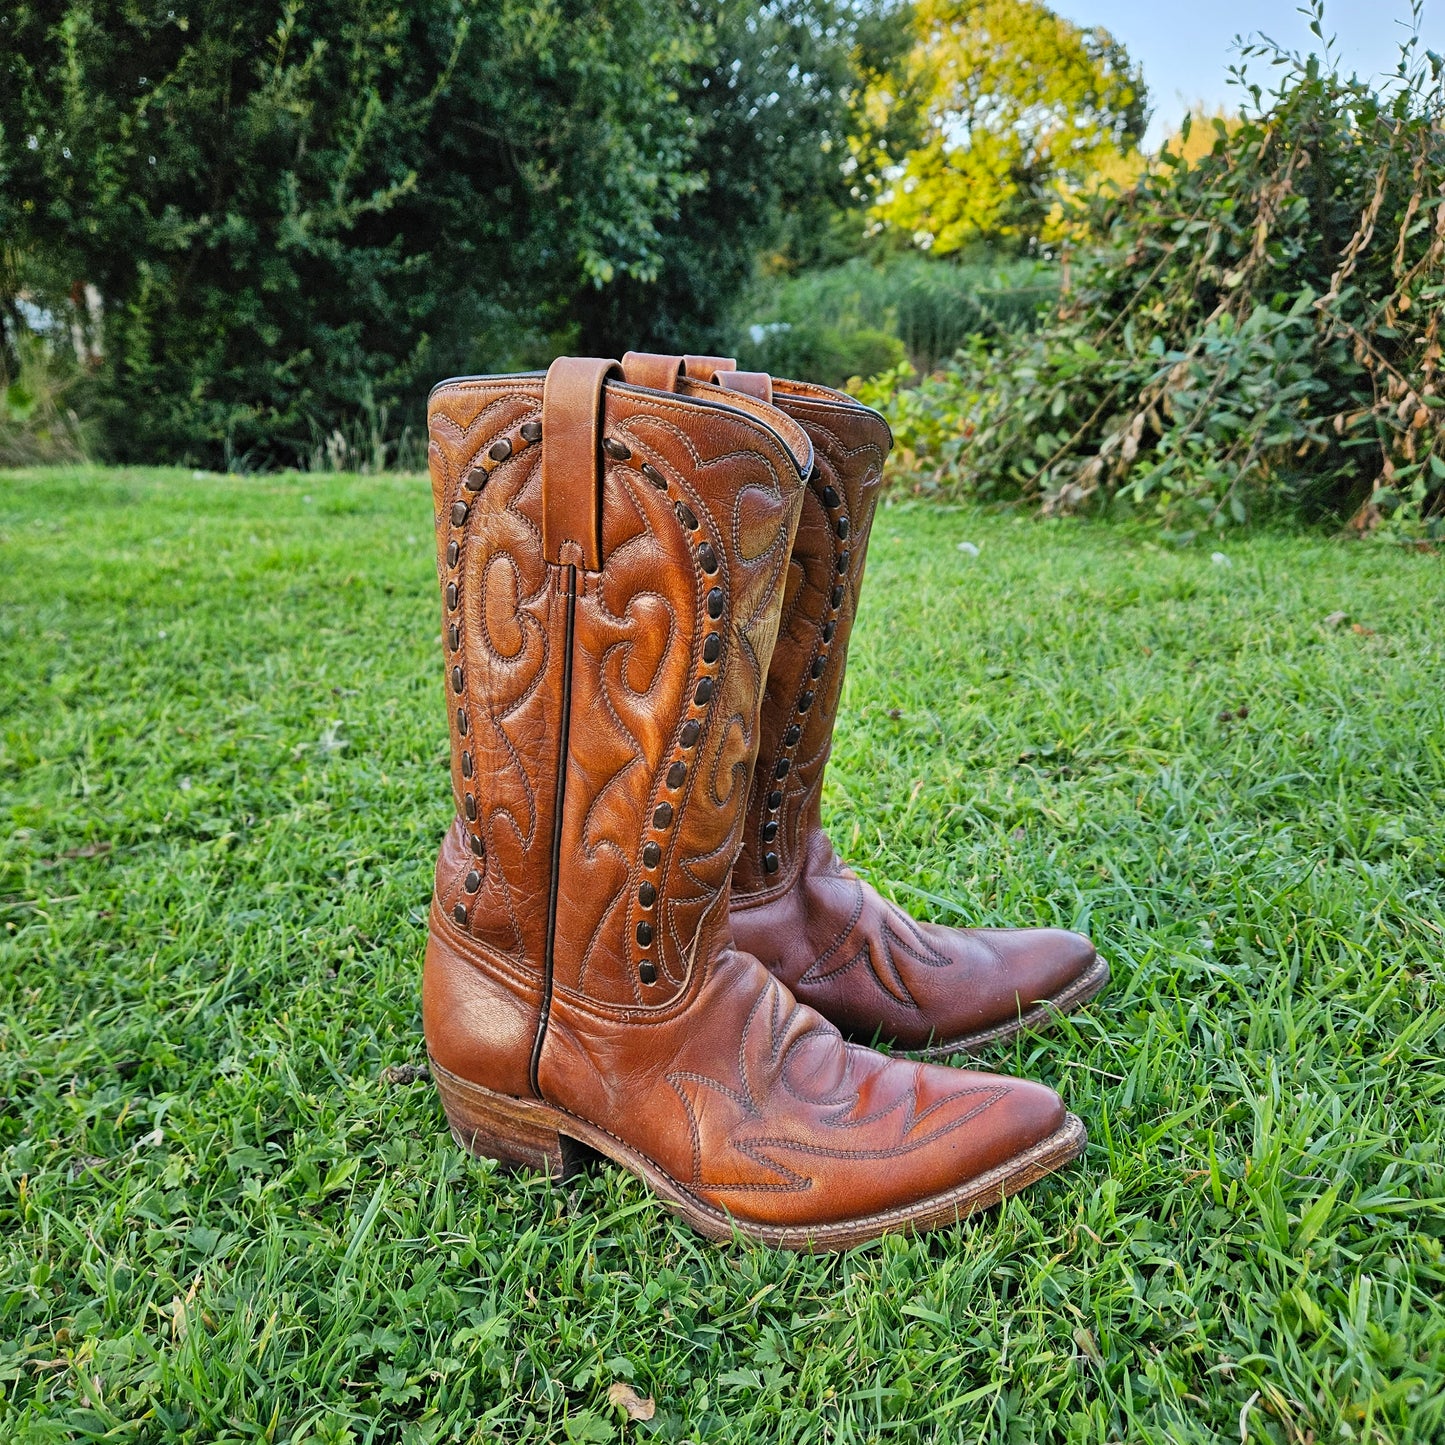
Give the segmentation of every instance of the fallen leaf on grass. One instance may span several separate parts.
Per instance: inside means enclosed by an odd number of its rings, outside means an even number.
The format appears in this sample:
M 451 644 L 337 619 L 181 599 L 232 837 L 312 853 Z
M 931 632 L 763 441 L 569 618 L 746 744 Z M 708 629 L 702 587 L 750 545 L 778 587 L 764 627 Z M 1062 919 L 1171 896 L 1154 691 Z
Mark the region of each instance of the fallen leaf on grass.
M 407 1085 L 430 1077 L 428 1066 L 423 1064 L 400 1064 L 386 1067 L 381 1074 L 382 1081 L 394 1085 Z
M 639 1397 L 631 1385 L 619 1380 L 610 1386 L 608 1392 L 609 1403 L 624 1410 L 628 1420 L 647 1421 L 654 1417 L 656 1406 L 654 1397 Z
M 1323 620 L 1323 625 L 1330 628 L 1337 628 L 1348 620 L 1348 614 L 1344 611 L 1336 611 L 1327 615 Z
M 1091 1362 L 1100 1367 L 1105 1364 L 1092 1331 L 1080 1325 L 1073 1332 L 1074 1341 L 1081 1351 Z
M 1352 624 L 1352 631 L 1356 634 L 1362 636 L 1370 636 L 1375 635 L 1374 630 L 1366 627 L 1359 622 Z

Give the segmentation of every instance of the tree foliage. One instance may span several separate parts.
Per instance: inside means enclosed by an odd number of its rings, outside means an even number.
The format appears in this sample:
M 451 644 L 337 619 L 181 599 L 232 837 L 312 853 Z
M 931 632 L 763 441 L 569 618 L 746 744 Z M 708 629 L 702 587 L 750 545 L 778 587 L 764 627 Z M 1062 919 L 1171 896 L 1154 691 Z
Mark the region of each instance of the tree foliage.
M 861 244 L 864 201 L 848 143 L 863 96 L 859 64 L 885 65 L 907 40 L 906 12 L 884 0 L 779 0 L 742 4 L 722 0 L 691 0 L 687 15 L 702 41 L 703 63 L 695 66 L 678 99 L 694 125 L 696 185 L 659 226 L 660 263 L 651 275 L 635 270 L 577 299 L 581 348 L 606 355 L 644 344 L 671 351 L 715 350 L 729 346 L 729 310 L 760 261 L 785 270 L 844 258 Z
M 174 10 L 107 0 L 18 0 L 0 15 L 0 219 L 14 279 L 3 300 L 12 340 L 24 329 L 23 298 L 67 323 L 92 323 L 79 299 L 89 286 L 100 299 L 98 388 L 109 453 L 118 457 L 290 462 L 345 419 L 416 401 L 426 380 L 451 368 L 505 362 L 527 351 L 528 338 L 560 324 L 580 289 L 659 274 L 664 258 L 660 226 L 700 181 L 692 167 L 697 128 L 676 94 L 701 54 L 697 23 L 676 0 L 616 0 L 601 10 L 580 0 L 415 0 L 390 8 L 353 0 L 177 0 Z
M 1398 75 L 1382 93 L 1318 60 L 1252 51 L 1285 68 L 1274 95 L 1251 86 L 1244 115 L 1234 125 L 1215 120 L 1213 146 L 1194 165 L 1174 153 L 1098 217 L 1105 241 L 1082 257 L 1059 309 L 1045 326 L 996 346 L 979 345 L 917 390 L 876 387 L 870 395 L 889 409 L 917 485 L 1071 511 L 1120 500 L 1147 510 L 1181 535 L 1238 522 L 1270 508 L 1350 518 L 1358 529 L 1431 536 L 1445 532 L 1445 404 L 1440 373 L 1445 275 L 1445 60 L 1404 46 Z
M 858 146 L 880 192 L 874 213 L 883 224 L 939 256 L 981 241 L 1018 244 L 1039 237 L 1062 189 L 1078 188 L 1095 170 L 1135 148 L 1147 123 L 1147 94 L 1140 70 L 1107 30 L 1081 28 L 1055 14 L 1042 0 L 915 0 L 912 46 L 872 80 L 865 112 L 869 128 Z

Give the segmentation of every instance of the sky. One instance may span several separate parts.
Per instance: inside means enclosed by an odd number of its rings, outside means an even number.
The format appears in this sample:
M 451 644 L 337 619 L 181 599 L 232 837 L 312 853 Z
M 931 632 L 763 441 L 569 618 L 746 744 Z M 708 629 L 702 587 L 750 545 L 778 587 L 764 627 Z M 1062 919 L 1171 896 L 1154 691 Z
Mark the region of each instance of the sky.
M 1151 148 L 1172 131 L 1190 106 L 1202 102 L 1207 110 L 1239 108 L 1226 74 L 1234 57 L 1234 36 L 1262 32 L 1291 50 L 1319 49 L 1295 0 L 1051 0 L 1053 9 L 1079 25 L 1106 27 L 1142 65 L 1155 113 L 1145 143 Z M 1336 36 L 1343 69 L 1366 75 L 1393 72 L 1410 13 L 1409 0 L 1326 0 L 1324 34 Z M 1445 54 L 1445 0 L 1423 0 L 1422 45 Z M 1252 67 L 1263 84 L 1272 72 L 1257 62 Z

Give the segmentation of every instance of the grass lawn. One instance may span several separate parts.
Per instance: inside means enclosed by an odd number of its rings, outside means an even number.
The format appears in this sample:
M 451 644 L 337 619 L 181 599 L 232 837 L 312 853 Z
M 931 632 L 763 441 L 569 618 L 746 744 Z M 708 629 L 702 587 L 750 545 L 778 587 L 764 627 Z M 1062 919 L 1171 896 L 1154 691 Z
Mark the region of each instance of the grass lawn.
M 431 867 L 450 803 L 428 490 L 419 479 L 195 478 L 189 472 L 69 471 L 0 476 L 0 1441 L 411 1441 L 512 1440 L 1384 1442 L 1445 1439 L 1445 576 L 1439 558 L 1293 535 L 1227 539 L 1228 565 L 1105 527 L 897 507 L 879 515 L 826 811 L 838 847 L 908 907 L 941 921 L 1056 922 L 1091 931 L 1114 965 L 1111 989 L 1069 1028 L 985 1059 L 1059 1087 L 1093 1141 L 1080 1165 L 962 1228 L 815 1259 L 701 1242 L 614 1168 L 563 1186 L 501 1175 L 454 1148 L 422 1064 L 418 988 Z M 616 1380 L 657 1401 L 651 1423 L 626 1425 L 606 1394 Z

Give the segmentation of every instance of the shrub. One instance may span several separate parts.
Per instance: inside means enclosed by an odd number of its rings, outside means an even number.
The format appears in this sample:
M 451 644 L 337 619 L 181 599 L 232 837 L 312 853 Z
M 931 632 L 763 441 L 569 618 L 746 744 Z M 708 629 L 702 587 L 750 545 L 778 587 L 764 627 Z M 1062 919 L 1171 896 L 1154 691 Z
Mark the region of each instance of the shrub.
M 835 267 L 759 280 L 740 307 L 738 351 L 759 360 L 759 368 L 793 375 L 794 355 L 811 357 L 822 348 L 822 342 L 808 342 L 811 351 L 781 352 L 775 338 L 786 328 L 852 335 L 881 332 L 898 339 L 903 351 L 884 353 L 875 340 L 847 344 L 865 351 L 864 364 L 826 374 L 820 369 L 803 373 L 821 380 L 840 380 L 892 368 L 905 354 L 915 370 L 926 373 L 979 333 L 1031 324 L 1041 304 L 1057 296 L 1057 267 L 1041 261 L 985 259 L 968 264 L 899 254 L 878 265 L 860 257 Z M 781 353 L 788 364 L 761 365 Z
M 1123 502 L 1146 511 L 1182 537 L 1271 510 L 1347 519 L 1361 532 L 1438 536 L 1445 532 L 1445 399 L 1439 394 L 1440 314 L 1445 292 L 1445 62 L 1410 39 L 1403 48 L 1398 74 L 1382 93 L 1313 56 L 1299 60 L 1260 46 L 1244 53 L 1283 64 L 1284 78 L 1268 97 L 1238 72 L 1249 99 L 1237 126 L 1218 124 L 1212 149 L 1193 165 L 1168 152 L 1136 186 L 1098 211 L 1100 243 L 1082 258 L 1054 316 L 1036 331 L 972 346 L 914 391 L 897 371 L 863 393 L 890 414 L 913 485 L 920 490 L 1024 501 L 1056 513 Z
M 71 401 L 81 374 L 77 366 L 40 336 L 26 333 L 18 336 L 4 349 L 12 354 L 8 362 L 0 350 L 0 468 L 55 463 L 73 463 L 87 460 L 92 452 L 88 430 Z
M 872 377 L 906 363 L 903 344 L 888 332 L 870 328 L 849 330 L 814 321 L 780 322 L 755 327 L 751 338 L 735 349 L 742 368 L 819 381 L 826 385 L 843 386 L 851 380 Z

